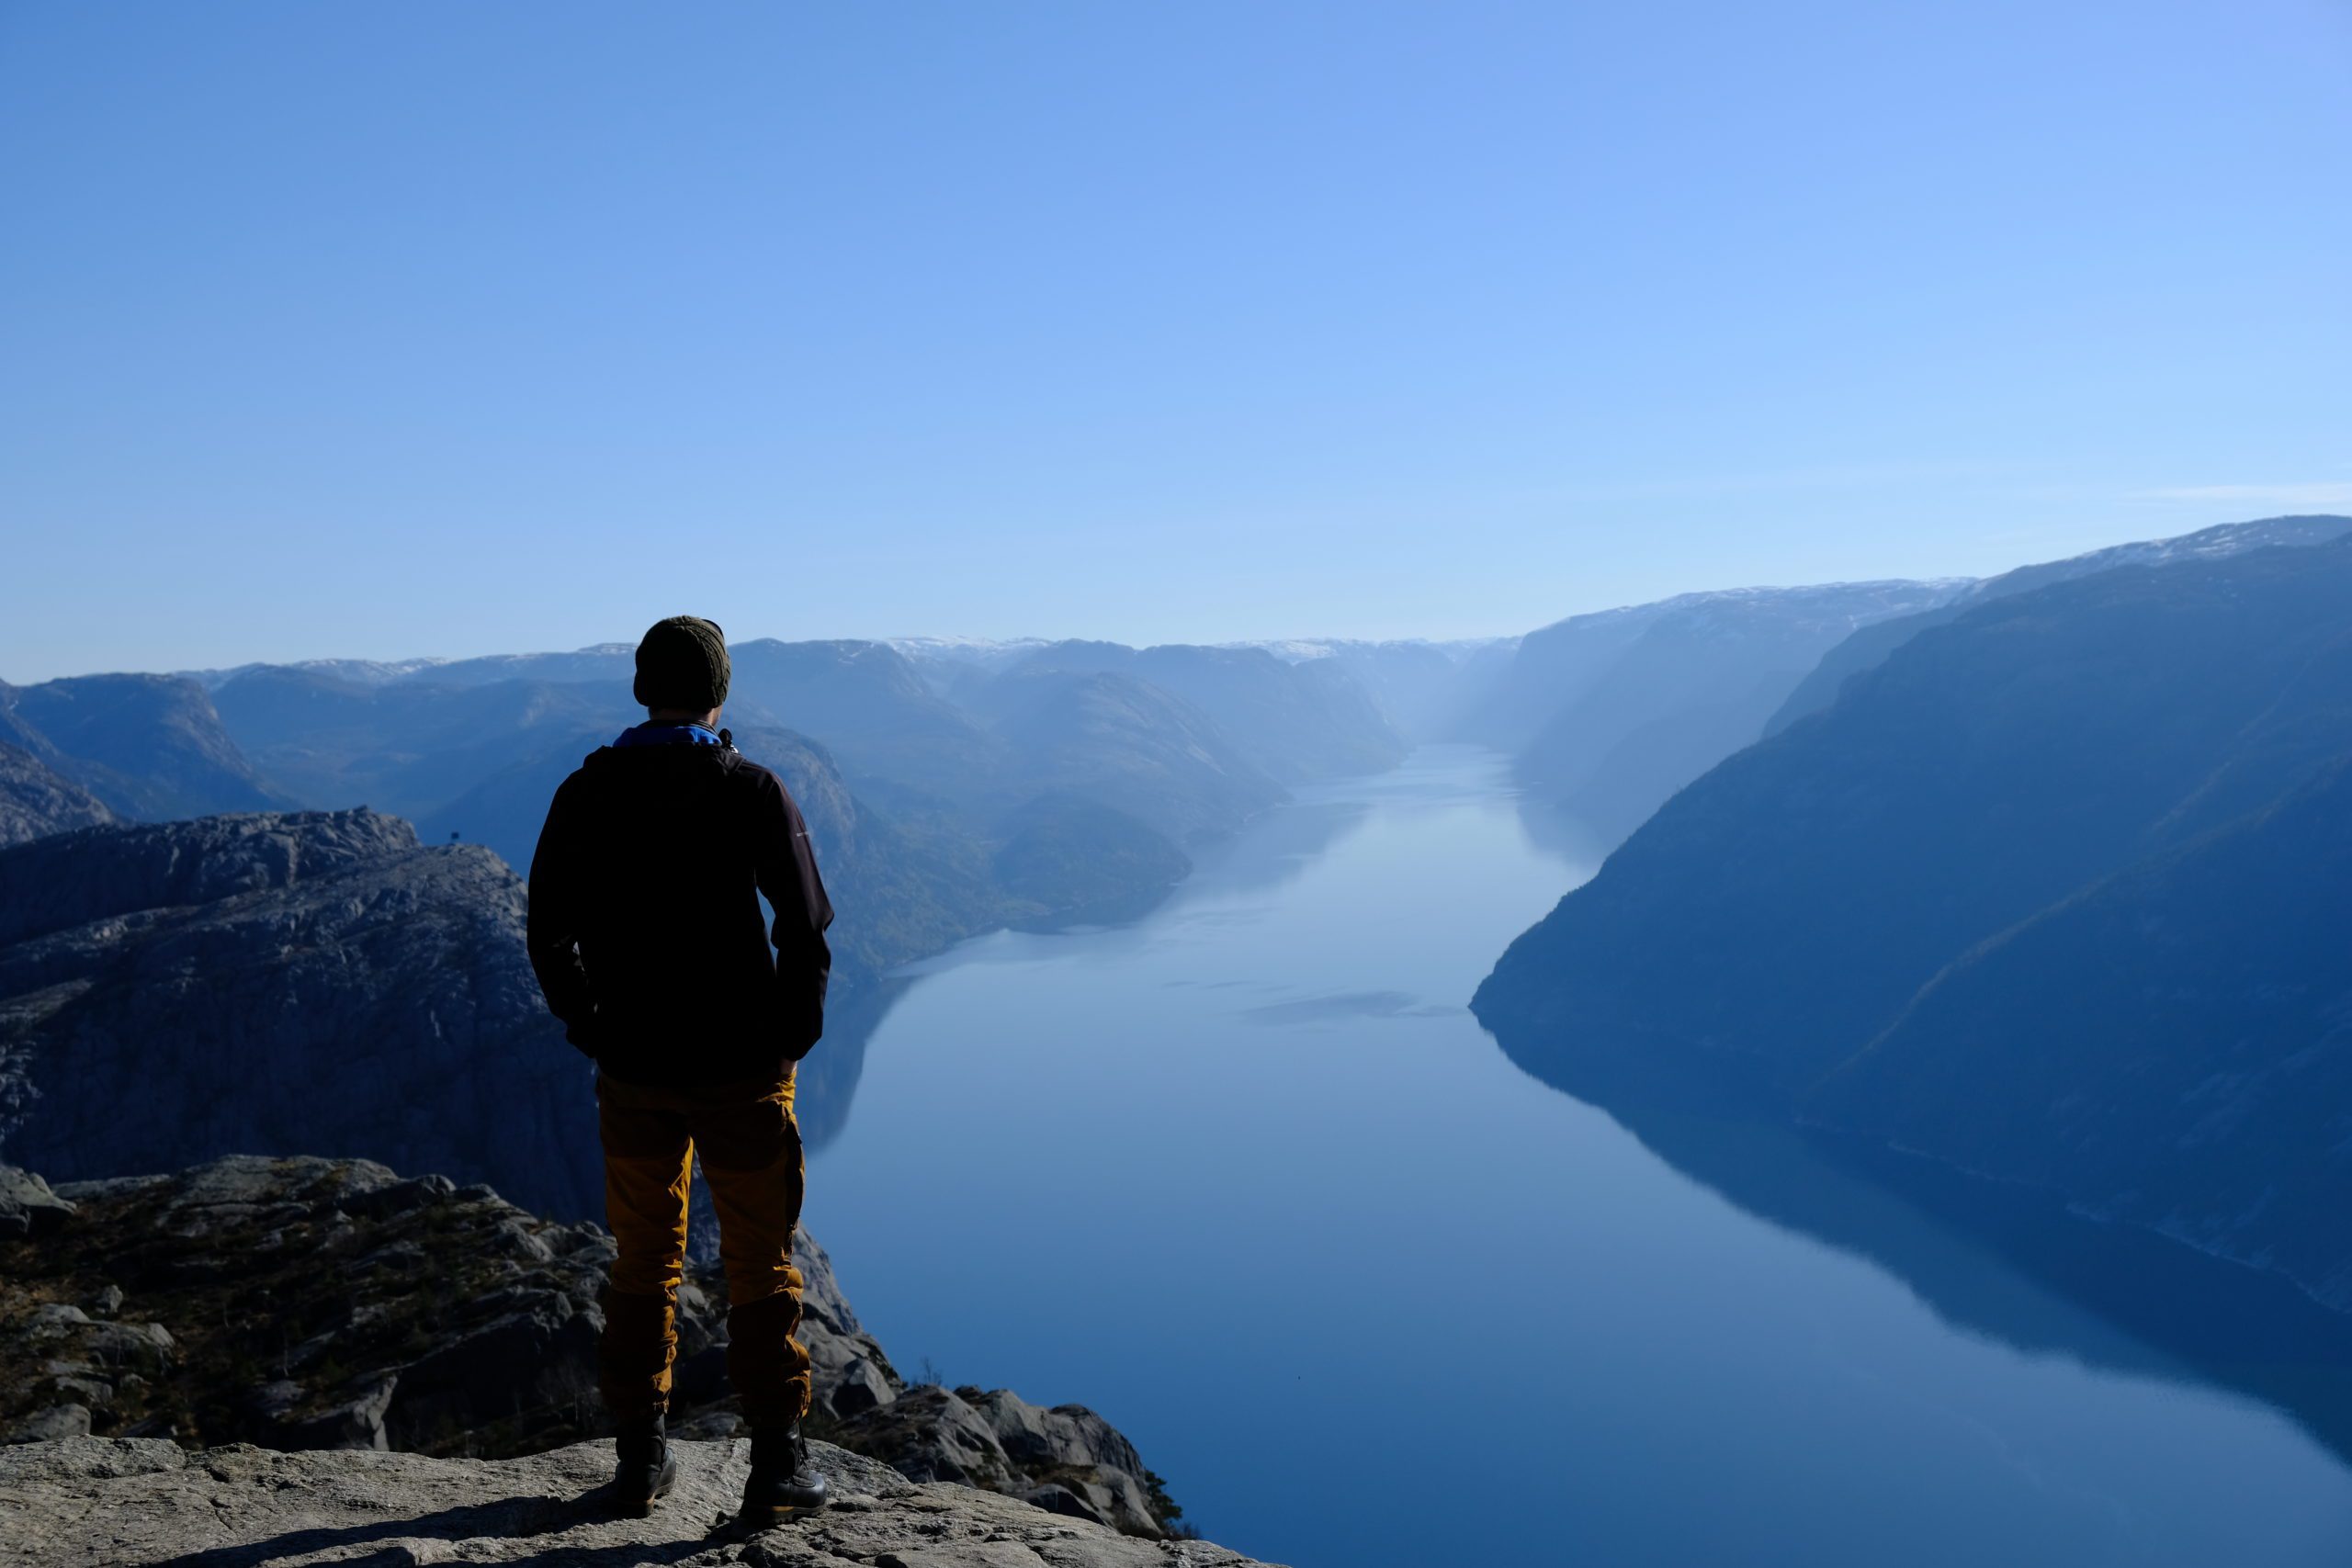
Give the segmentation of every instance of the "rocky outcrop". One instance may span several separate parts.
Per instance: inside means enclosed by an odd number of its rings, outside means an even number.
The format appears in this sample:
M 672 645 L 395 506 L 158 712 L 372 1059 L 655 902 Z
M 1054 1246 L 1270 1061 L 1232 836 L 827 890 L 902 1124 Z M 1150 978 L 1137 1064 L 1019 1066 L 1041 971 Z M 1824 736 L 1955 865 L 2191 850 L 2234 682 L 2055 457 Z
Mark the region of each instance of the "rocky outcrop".
M 88 1433 L 209 1446 L 243 1441 L 277 1450 L 350 1448 L 504 1459 L 579 1441 L 601 1430 L 593 1359 L 613 1240 L 598 1225 L 554 1224 L 478 1187 L 430 1176 L 404 1179 L 373 1162 L 243 1157 L 218 1160 L 179 1173 L 66 1184 L 55 1194 L 28 1174 L 0 1167 L 0 1200 L 28 1194 L 49 1218 L 12 1235 L 0 1216 L 0 1432 L 19 1442 Z M 978 1485 L 1137 1536 L 1163 1535 L 1180 1512 L 1124 1437 L 1082 1405 L 1040 1409 L 1006 1392 L 909 1386 L 844 1301 L 826 1254 L 804 1235 L 795 1247 L 805 1278 L 803 1337 L 815 1365 L 812 1427 L 914 1476 Z M 713 1440 L 737 1435 L 741 1425 L 724 1382 L 727 1295 L 715 1268 L 697 1263 L 682 1294 L 673 1430 Z
M 990 1493 L 946 1483 L 916 1484 L 885 1465 L 821 1442 L 811 1449 L 837 1499 L 820 1515 L 752 1535 L 736 1530 L 729 1520 L 749 1467 L 747 1442 L 682 1442 L 680 1484 L 646 1520 L 615 1519 L 597 1504 L 611 1461 L 609 1444 L 581 1444 L 501 1463 L 400 1454 L 274 1452 L 241 1446 L 190 1453 L 167 1441 L 80 1438 L 0 1449 L 0 1557 L 57 1568 L 266 1568 L 300 1563 L 364 1562 L 374 1568 L 447 1562 L 528 1562 L 536 1568 L 616 1568 L 654 1563 L 699 1568 L 732 1563 L 802 1568 L 1253 1568 L 1250 1559 L 1198 1540 L 1143 1541 Z
M 590 1070 L 545 1011 L 523 947 L 524 886 L 500 859 L 475 846 L 422 848 L 407 824 L 369 811 L 230 816 L 184 823 L 94 829 L 0 851 L 0 1154 L 58 1180 L 175 1167 L 232 1153 L 292 1154 L 317 1150 L 492 1181 L 537 1209 L 571 1217 L 600 1212 L 601 1176 L 590 1127 Z
M 1007 1391 L 924 1384 L 843 1421 L 832 1430 L 837 1441 L 888 1461 L 912 1479 L 950 1481 L 1019 1495 L 1052 1511 L 1109 1524 L 1130 1534 L 1156 1535 L 1181 1512 L 1128 1441 L 1093 1411 L 1074 1404 L 1041 1410 Z
M 17 1239 L 41 1235 L 57 1228 L 74 1210 L 74 1205 L 58 1196 L 40 1176 L 14 1167 L 0 1166 L 0 1240 Z
M 115 814 L 93 795 L 22 748 L 0 741 L 0 848 L 81 828 L 115 821 Z

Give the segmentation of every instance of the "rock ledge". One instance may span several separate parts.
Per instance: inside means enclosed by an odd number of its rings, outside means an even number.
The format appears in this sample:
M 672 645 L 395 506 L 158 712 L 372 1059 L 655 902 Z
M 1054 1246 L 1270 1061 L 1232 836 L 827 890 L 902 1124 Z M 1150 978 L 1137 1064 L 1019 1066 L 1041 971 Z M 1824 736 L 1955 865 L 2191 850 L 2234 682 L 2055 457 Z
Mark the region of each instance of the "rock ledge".
M 610 1471 L 610 1443 L 583 1443 L 510 1461 L 475 1461 L 363 1450 L 279 1452 L 242 1445 L 190 1452 L 167 1440 L 83 1438 L 0 1449 L 0 1564 L 42 1564 L 46 1568 L 290 1568 L 335 1562 L 396 1568 L 415 1564 L 527 1562 L 534 1568 L 696 1568 L 725 1563 L 798 1568 L 1255 1568 L 1250 1560 L 1199 1540 L 1140 1540 L 987 1491 L 944 1483 L 912 1483 L 887 1465 L 822 1443 L 811 1448 L 840 1501 L 817 1517 L 745 1537 L 729 1522 L 748 1468 L 748 1442 L 681 1442 L 681 1483 L 648 1520 L 616 1519 L 599 1509 L 597 1495 Z

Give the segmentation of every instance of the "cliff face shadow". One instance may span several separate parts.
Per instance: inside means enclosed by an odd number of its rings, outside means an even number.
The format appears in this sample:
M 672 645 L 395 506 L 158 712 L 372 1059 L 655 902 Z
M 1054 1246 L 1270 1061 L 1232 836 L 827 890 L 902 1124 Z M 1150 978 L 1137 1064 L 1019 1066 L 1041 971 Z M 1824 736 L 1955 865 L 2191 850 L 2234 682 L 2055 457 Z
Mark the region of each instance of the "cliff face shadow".
M 2030 1353 L 2069 1356 L 2085 1365 L 2248 1395 L 2285 1413 L 2340 1460 L 2352 1464 L 2352 1320 L 2325 1309 L 2289 1282 L 2137 1229 L 2077 1216 L 2052 1192 L 1990 1182 L 1855 1139 L 1793 1126 L 1759 1100 L 1717 1084 L 1692 1089 L 1666 1072 L 1611 1062 L 1577 1065 L 1534 1059 L 1502 1042 L 1507 1057 L 1538 1081 L 1605 1112 L 1677 1171 L 1762 1221 L 1867 1259 L 1899 1280 L 1954 1328 Z

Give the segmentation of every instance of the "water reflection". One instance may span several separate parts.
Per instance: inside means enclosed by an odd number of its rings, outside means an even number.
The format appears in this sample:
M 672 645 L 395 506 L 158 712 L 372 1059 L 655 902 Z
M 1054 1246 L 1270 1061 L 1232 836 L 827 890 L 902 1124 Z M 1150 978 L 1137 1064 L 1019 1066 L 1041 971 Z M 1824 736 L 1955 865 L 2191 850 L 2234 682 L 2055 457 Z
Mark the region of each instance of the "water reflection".
M 1955 1327 L 2030 1353 L 2066 1355 L 2094 1368 L 2233 1390 L 2283 1411 L 2340 1458 L 2352 1461 L 2352 1325 L 2282 1280 L 2202 1255 L 2154 1235 L 2077 1217 L 2052 1193 L 1983 1181 L 1862 1142 L 1780 1123 L 1732 1093 L 1699 1089 L 1613 1066 L 1602 1071 L 1532 1059 L 1502 1042 L 1505 1055 L 1533 1079 L 1605 1112 L 1671 1167 L 1752 1215 L 1875 1263 Z
M 1270 891 L 1299 876 L 1347 832 L 1365 820 L 1371 807 L 1357 795 L 1351 798 L 1321 798 L 1305 792 L 1299 799 L 1254 822 L 1246 832 L 1193 852 L 1197 871 L 1181 890 L 1188 896 L 1206 890 L 1225 894 Z
M 858 1084 L 863 1074 L 867 1044 L 912 982 L 905 977 L 887 976 L 830 1001 L 823 1041 L 796 1069 L 795 1110 L 806 1147 L 812 1151 L 823 1149 L 845 1130 Z

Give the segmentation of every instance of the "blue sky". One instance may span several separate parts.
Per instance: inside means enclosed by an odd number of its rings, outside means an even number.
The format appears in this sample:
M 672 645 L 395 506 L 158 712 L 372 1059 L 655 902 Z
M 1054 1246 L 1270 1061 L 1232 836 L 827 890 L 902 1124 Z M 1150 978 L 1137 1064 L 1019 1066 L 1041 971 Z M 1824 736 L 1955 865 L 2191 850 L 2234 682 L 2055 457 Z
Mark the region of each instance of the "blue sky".
M 629 637 L 657 615 L 693 607 L 743 635 L 1091 635 L 1134 640 L 1515 632 L 1580 609 L 1734 583 L 1983 572 L 2102 544 L 2289 510 L 2352 510 L 2352 7 L 2337 0 L 1569 4 L 1238 3 L 74 5 L 0 3 L 0 679 L 333 655 L 470 654 Z

